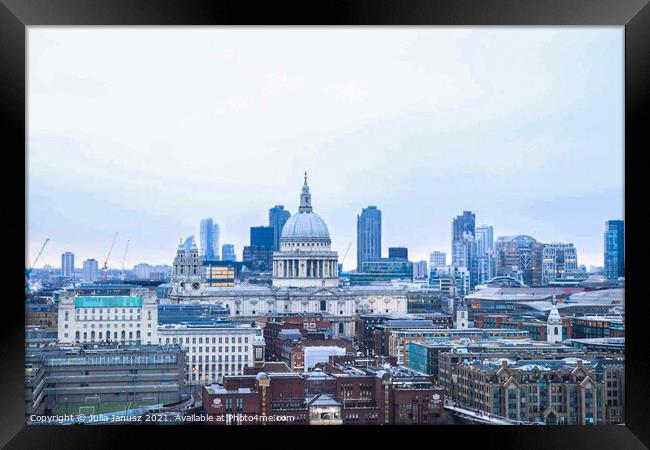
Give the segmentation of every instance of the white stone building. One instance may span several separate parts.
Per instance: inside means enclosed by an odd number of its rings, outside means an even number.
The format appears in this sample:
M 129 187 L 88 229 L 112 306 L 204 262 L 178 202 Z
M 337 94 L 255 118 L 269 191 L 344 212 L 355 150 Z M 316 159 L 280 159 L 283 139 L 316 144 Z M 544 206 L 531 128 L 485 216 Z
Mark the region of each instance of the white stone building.
M 58 343 L 66 343 L 114 342 L 152 344 L 158 343 L 157 332 L 158 312 L 155 294 L 145 289 L 133 288 L 129 295 L 98 295 L 88 296 L 78 295 L 74 290 L 63 292 L 60 297 L 58 317 Z
M 264 361 L 264 341 L 260 328 L 245 324 L 233 323 L 229 322 L 225 324 L 207 325 L 190 325 L 184 324 L 162 325 L 158 327 L 158 344 L 179 344 L 186 352 L 185 373 L 187 383 L 201 384 L 221 383 L 224 375 L 240 375 L 244 373 L 244 369 Z
M 333 331 L 336 336 L 354 336 L 354 317 L 360 313 L 407 313 L 407 287 L 386 285 L 368 286 L 341 286 L 338 276 L 338 254 L 331 250 L 331 241 L 326 223 L 313 212 L 309 188 L 306 178 L 301 193 L 299 211 L 288 219 L 283 228 L 280 240 L 280 251 L 273 253 L 273 286 L 237 285 L 233 287 L 208 287 L 186 272 L 192 272 L 192 264 L 175 264 L 175 277 L 170 284 L 170 301 L 179 303 L 188 302 L 204 302 L 218 304 L 228 309 L 232 317 L 253 317 L 271 313 L 284 313 L 319 312 L 332 314 Z

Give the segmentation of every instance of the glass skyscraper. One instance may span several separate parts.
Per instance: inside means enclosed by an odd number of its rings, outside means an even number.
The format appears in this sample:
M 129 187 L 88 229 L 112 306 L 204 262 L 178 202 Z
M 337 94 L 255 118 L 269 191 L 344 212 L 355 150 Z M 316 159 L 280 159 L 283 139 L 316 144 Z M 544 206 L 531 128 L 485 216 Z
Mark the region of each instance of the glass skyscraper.
M 222 247 L 222 260 L 225 261 L 236 261 L 236 257 L 235 248 L 233 244 L 223 244 Z
M 284 225 L 291 215 L 289 211 L 284 209 L 284 205 L 275 205 L 273 208 L 269 209 L 269 216 L 268 223 L 269 227 L 273 227 L 274 231 L 274 251 L 279 251 L 281 233 Z
M 200 255 L 203 260 L 212 261 L 216 261 L 220 259 L 219 254 L 219 224 L 215 223 L 212 218 L 207 218 L 200 221 Z
M 606 222 L 606 228 L 604 234 L 604 258 L 605 274 L 608 279 L 616 279 L 620 277 L 624 277 L 624 220 L 611 220 Z
M 357 216 L 357 272 L 363 272 L 363 263 L 370 260 L 381 258 L 381 211 L 375 206 L 369 206 L 362 210 L 361 214 Z

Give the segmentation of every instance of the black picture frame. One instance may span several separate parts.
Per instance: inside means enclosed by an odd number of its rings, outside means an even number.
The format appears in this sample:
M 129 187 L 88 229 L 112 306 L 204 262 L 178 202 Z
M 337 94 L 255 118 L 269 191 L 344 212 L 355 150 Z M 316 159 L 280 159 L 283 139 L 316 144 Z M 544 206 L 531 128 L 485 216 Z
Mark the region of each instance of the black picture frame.
M 243 444 L 312 445 L 349 445 L 352 432 L 370 445 L 384 445 L 387 433 L 396 440 L 393 445 L 459 445 L 486 448 L 564 448 L 583 449 L 644 448 L 650 444 L 650 401 L 647 321 L 643 309 L 644 297 L 640 280 L 641 264 L 636 264 L 648 239 L 639 229 L 647 201 L 640 197 L 638 206 L 633 196 L 645 185 L 641 156 L 649 147 L 646 129 L 650 96 L 650 7 L 646 0 L 452 0 L 436 2 L 428 0 L 393 1 L 375 0 L 330 1 L 318 3 L 269 2 L 257 4 L 231 1 L 111 0 L 0 0 L 0 109 L 5 130 L 2 136 L 4 161 L 5 246 L 5 261 L 9 262 L 3 281 L 10 286 L 2 298 L 0 394 L 0 444 L 10 448 L 113 448 L 136 445 L 135 439 L 148 438 L 138 444 L 152 448 L 178 438 L 187 445 L 198 446 L 207 438 L 209 445 Z M 625 171 L 627 255 L 628 261 L 626 338 L 626 422 L 625 426 L 573 427 L 523 427 L 450 426 L 428 427 L 341 427 L 324 429 L 288 427 L 219 427 L 199 426 L 167 427 L 125 426 L 24 426 L 24 309 L 22 304 L 25 260 L 17 256 L 26 254 L 17 237 L 25 233 L 26 169 L 26 27 L 34 25 L 294 25 L 530 25 L 585 26 L 616 25 L 625 27 Z

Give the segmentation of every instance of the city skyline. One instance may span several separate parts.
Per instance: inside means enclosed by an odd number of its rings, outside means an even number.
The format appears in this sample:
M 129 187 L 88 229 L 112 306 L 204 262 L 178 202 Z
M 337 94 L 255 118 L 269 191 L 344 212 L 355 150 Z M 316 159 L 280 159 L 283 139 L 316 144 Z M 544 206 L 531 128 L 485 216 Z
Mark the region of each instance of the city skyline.
M 63 252 L 72 251 L 79 262 L 93 257 L 103 263 L 114 231 L 121 233 L 108 265 L 117 268 L 126 240 L 130 238 L 129 261 L 171 265 L 180 236 L 197 235 L 199 220 L 212 216 L 221 226 L 221 241 L 234 244 L 240 260 L 251 227 L 265 225 L 269 208 L 279 204 L 296 212 L 303 171 L 308 170 L 315 211 L 327 221 L 339 259 L 352 242 L 344 267 L 347 271 L 356 265 L 355 219 L 362 209 L 375 204 L 382 212 L 382 255 L 389 247 L 406 246 L 413 261 L 427 260 L 435 249 L 450 254 L 449 227 L 451 219 L 466 210 L 474 212 L 478 223 L 494 226 L 494 236 L 529 234 L 541 242 L 571 242 L 577 247 L 579 265 L 603 266 L 602 238 L 606 220 L 623 219 L 622 29 L 496 29 L 336 30 L 301 30 L 301 43 L 292 30 L 126 30 L 52 29 L 33 27 L 29 33 L 28 262 L 33 260 L 46 236 L 52 239 L 37 265 L 55 265 Z M 193 80 L 191 91 L 165 92 L 163 86 Z M 137 73 L 126 75 L 106 65 L 137 64 Z M 169 66 L 173 59 L 197 69 L 192 75 Z M 147 54 L 147 64 L 139 65 L 134 55 Z M 410 86 L 393 84 L 395 79 L 408 80 Z M 318 71 L 344 65 L 346 74 L 336 70 Z M 61 98 L 70 106 L 60 108 Z

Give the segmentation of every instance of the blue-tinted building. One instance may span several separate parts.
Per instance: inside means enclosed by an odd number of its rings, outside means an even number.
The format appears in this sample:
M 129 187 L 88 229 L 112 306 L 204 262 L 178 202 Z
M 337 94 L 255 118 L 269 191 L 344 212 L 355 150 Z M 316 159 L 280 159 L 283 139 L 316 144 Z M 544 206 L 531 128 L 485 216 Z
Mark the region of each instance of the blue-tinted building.
M 611 220 L 606 222 L 606 228 L 604 234 L 604 254 L 605 274 L 608 279 L 616 279 L 620 277 L 624 277 L 624 220 Z
M 357 216 L 357 272 L 363 271 L 363 263 L 368 260 L 381 258 L 381 211 L 375 206 L 370 206 L 363 209 L 361 214 Z
M 289 211 L 284 209 L 284 205 L 275 205 L 273 208 L 269 209 L 269 218 L 268 225 L 273 228 L 274 232 L 274 245 L 273 247 L 274 251 L 278 251 L 280 244 L 280 238 L 282 231 L 284 225 L 291 215 Z
M 228 311 L 219 305 L 205 304 L 158 304 L 158 325 L 179 324 L 212 324 L 228 320 Z
M 408 260 L 408 248 L 404 247 L 390 247 L 388 250 L 388 257 L 391 259 L 403 259 Z
M 212 218 L 207 218 L 200 221 L 200 254 L 203 259 L 211 261 L 220 259 L 219 250 L 219 225 L 214 222 Z
M 222 251 L 221 260 L 224 261 L 236 261 L 236 257 L 235 248 L 233 244 L 223 244 L 222 247 Z
M 407 280 L 413 281 L 413 263 L 405 259 L 393 258 L 380 258 L 363 262 L 363 272 L 350 273 L 350 285 L 360 285 L 369 284 L 376 281 Z

